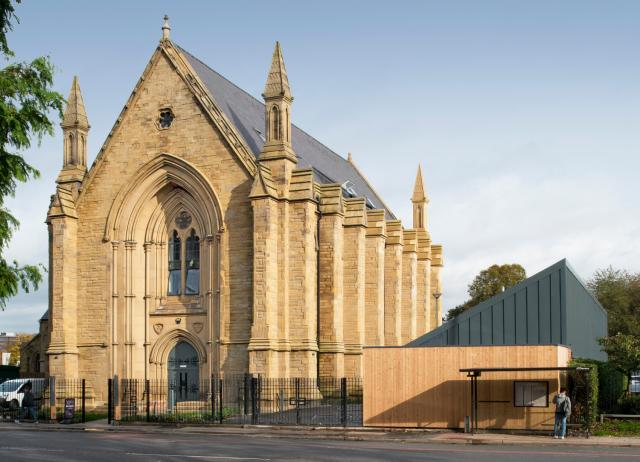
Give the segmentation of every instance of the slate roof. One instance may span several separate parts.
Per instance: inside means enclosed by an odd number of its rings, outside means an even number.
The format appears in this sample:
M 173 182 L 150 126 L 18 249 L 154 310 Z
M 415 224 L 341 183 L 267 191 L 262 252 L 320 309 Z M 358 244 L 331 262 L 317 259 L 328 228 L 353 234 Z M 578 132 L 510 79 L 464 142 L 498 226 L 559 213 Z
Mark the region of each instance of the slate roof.
M 263 103 L 231 82 L 185 50 L 178 46 L 181 52 L 206 86 L 220 108 L 237 129 L 254 155 L 258 157 L 264 144 L 263 133 L 265 128 Z M 298 168 L 312 168 L 317 182 L 324 183 L 338 183 L 343 184 L 349 180 L 356 196 L 365 196 L 370 203 L 368 208 L 384 209 L 388 219 L 395 219 L 395 215 L 387 208 L 382 200 L 352 164 L 298 127 L 292 124 L 292 144 L 298 158 Z

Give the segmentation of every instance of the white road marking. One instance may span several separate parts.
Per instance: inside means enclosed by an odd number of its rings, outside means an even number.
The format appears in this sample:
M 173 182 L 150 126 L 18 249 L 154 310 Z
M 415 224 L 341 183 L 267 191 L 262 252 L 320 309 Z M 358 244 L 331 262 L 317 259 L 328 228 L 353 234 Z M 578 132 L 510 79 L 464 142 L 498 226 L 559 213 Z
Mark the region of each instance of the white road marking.
M 49 452 L 64 452 L 64 450 L 60 449 L 50 449 L 38 448 L 16 447 L 4 446 L 0 446 L 0 450 L 24 451 L 28 451 Z
M 194 459 L 215 460 L 247 460 L 266 461 L 270 461 L 271 459 L 248 457 L 219 456 L 195 455 L 171 454 L 142 453 L 130 453 L 130 452 L 125 455 L 136 456 L 159 457 L 169 457 L 190 458 Z

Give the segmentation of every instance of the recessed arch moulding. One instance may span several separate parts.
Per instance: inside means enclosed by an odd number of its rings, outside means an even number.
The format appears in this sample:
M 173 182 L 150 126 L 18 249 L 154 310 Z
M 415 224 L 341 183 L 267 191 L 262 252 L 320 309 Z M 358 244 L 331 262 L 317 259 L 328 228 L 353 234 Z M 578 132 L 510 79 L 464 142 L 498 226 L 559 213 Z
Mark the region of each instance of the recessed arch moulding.
M 112 243 L 111 280 L 112 285 L 111 328 L 112 344 L 110 373 L 125 377 L 166 379 L 166 355 L 180 341 L 186 341 L 194 347 L 200 358 L 201 377 L 218 372 L 219 308 L 218 256 L 221 250 L 218 235 L 223 229 L 219 201 L 213 188 L 204 176 L 191 164 L 171 154 L 163 153 L 143 167 L 133 180 L 118 193 L 109 213 L 104 234 L 104 241 Z M 177 293 L 168 296 L 169 272 L 169 239 L 174 233 L 179 236 L 182 247 L 178 267 L 186 273 L 185 244 L 187 236 L 198 236 L 199 264 L 197 293 L 184 293 L 185 275 Z

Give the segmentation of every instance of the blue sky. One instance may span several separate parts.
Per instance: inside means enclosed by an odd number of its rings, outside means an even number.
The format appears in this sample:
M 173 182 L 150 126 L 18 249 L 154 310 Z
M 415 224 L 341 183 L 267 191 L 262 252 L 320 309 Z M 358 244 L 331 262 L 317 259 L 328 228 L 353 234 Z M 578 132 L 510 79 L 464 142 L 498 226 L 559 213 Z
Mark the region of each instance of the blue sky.
M 66 96 L 74 74 L 78 74 L 90 122 L 89 161 L 93 160 L 160 39 L 163 14 L 170 14 L 173 40 L 256 97 L 262 92 L 275 39 L 281 42 L 294 97 L 293 122 L 342 155 L 352 152 L 356 163 L 398 216 L 410 225 L 410 198 L 417 164 L 421 162 L 429 195 L 432 238 L 444 246 L 443 301 L 446 309 L 465 300 L 467 286 L 477 272 L 494 263 L 521 263 L 530 275 L 566 257 L 584 278 L 608 265 L 640 272 L 640 136 L 640 1 L 427 1 L 219 2 L 119 1 L 99 2 L 27 0 L 16 8 L 21 22 L 8 37 L 20 60 L 48 54 L 57 68 L 55 87 Z M 46 210 L 62 160 L 61 130 L 24 155 L 41 170 L 42 178 L 21 186 L 8 206 L 23 223 L 7 254 L 24 262 L 47 262 Z M 0 331 L 33 331 L 47 304 L 46 285 L 38 293 L 17 296 L 0 315 Z

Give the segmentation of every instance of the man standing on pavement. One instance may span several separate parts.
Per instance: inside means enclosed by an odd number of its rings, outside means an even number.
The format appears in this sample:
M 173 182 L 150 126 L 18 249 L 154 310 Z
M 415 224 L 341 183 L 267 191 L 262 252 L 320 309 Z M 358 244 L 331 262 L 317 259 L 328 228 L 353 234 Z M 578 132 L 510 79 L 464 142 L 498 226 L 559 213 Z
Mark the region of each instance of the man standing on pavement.
M 38 423 L 38 416 L 35 403 L 35 397 L 32 392 L 32 386 L 31 382 L 27 382 L 23 387 L 23 395 L 21 407 L 20 414 L 16 420 L 16 423 L 20 423 L 23 418 L 31 416 L 34 423 Z
M 553 437 L 556 439 L 565 439 L 566 431 L 566 423 L 567 419 L 571 414 L 571 403 L 570 399 L 566 394 L 566 388 L 562 387 L 559 393 L 553 398 L 553 402 L 556 406 Z

